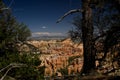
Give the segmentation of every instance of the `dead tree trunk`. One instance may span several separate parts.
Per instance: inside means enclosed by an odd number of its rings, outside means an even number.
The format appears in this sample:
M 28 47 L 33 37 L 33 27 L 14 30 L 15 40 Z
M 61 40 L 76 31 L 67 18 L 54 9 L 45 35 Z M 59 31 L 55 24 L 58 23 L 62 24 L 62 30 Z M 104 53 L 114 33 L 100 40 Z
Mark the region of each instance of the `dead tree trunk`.
M 87 74 L 91 72 L 91 70 L 95 69 L 95 51 L 94 47 L 93 34 L 93 28 L 94 30 L 93 25 L 92 14 L 92 10 L 89 5 L 90 4 L 90 0 L 82 0 L 83 5 L 82 6 L 83 11 L 82 14 L 82 32 L 83 44 L 84 52 L 83 56 L 84 58 L 84 62 L 82 70 L 82 74 L 83 73 Z
M 71 10 L 63 15 L 63 16 L 59 18 L 61 19 L 58 19 L 57 23 L 61 21 L 67 16 L 70 14 L 78 12 L 81 12 L 82 14 L 82 36 L 83 42 L 84 54 L 83 52 L 84 58 L 84 63 L 81 73 L 85 73 L 86 74 L 92 72 L 90 71 L 95 69 L 95 52 L 94 45 L 95 43 L 93 39 L 93 29 L 94 31 L 93 25 L 92 14 L 92 10 L 89 5 L 90 5 L 90 1 L 92 0 L 82 0 L 82 9 L 79 9 Z

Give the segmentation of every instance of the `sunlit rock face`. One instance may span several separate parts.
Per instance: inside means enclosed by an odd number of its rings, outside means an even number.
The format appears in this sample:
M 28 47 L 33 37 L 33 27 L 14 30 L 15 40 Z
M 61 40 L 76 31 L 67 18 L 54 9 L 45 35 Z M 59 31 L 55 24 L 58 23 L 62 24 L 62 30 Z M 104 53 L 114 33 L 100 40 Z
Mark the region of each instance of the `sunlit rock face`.
M 67 38 L 69 39 L 66 39 L 62 41 L 58 40 L 60 41 L 55 40 L 43 41 L 45 40 L 35 41 L 27 41 L 27 43 L 32 45 L 38 48 L 38 52 L 39 51 L 43 54 L 40 54 L 39 58 L 42 62 L 38 67 L 38 68 L 42 66 L 46 66 L 44 72 L 45 70 L 44 75 L 46 76 L 50 76 L 54 75 L 58 73 L 62 75 L 60 71 L 62 69 L 66 68 L 68 72 L 66 73 L 69 74 L 75 74 L 81 71 L 81 70 L 83 63 L 82 54 L 83 56 L 83 44 L 76 44 L 71 41 L 71 39 Z M 71 62 L 69 62 L 69 58 L 72 57 L 76 57 L 78 56 L 79 58 L 71 60 Z M 73 67 L 70 67 L 71 66 Z
M 25 51 L 23 52 L 38 54 L 39 59 L 41 60 L 41 64 L 38 66 L 36 67 L 39 68 L 42 66 L 45 66 L 44 73 L 45 76 L 50 76 L 58 74 L 56 75 L 60 76 L 64 75 L 60 72 L 62 68 L 63 69 L 66 69 L 68 75 L 75 74 L 79 73 L 81 70 L 83 63 L 82 54 L 83 56 L 83 44 L 76 44 L 71 41 L 71 39 L 67 38 L 69 39 L 61 40 L 46 40 L 48 41 L 42 40 L 38 41 L 34 40 L 30 41 L 27 41 L 26 44 L 18 44 L 19 48 L 18 48 L 20 52 Z M 69 59 L 72 57 L 74 58 L 71 60 Z M 74 57 L 78 57 L 76 58 L 75 59 Z
M 120 44 L 116 44 L 118 45 L 115 45 L 110 48 L 109 49 L 107 53 L 102 52 L 98 52 L 96 55 L 96 60 L 97 58 L 96 62 L 96 66 L 99 73 L 104 74 L 112 75 L 112 76 L 120 74 L 120 53 L 119 55 L 120 51 Z
M 31 47 L 25 44 L 16 44 L 21 48 L 17 48 L 19 49 L 19 51 L 31 52 L 36 54 L 37 52 L 39 59 L 43 62 L 36 68 L 40 68 L 41 66 L 45 66 L 44 75 L 47 76 L 52 76 L 58 74 L 62 76 L 63 75 L 61 71 L 61 69 L 66 69 L 68 75 L 76 74 L 80 72 L 82 68 L 83 64 L 83 44 L 77 44 L 73 43 L 70 39 L 67 39 L 63 40 L 51 40 L 47 41 L 43 40 L 38 41 L 32 40 L 34 41 L 28 41 L 25 43 L 32 45 L 32 47 L 34 46 L 34 48 L 32 48 Z M 98 46 L 96 47 L 98 51 L 96 54 L 96 60 L 95 62 L 97 70 L 100 73 L 105 73 L 110 72 L 114 70 L 117 72 L 118 72 L 120 63 L 120 53 L 119 55 L 120 45 L 115 45 L 119 47 L 114 47 L 107 53 L 106 54 L 106 59 L 105 57 L 104 61 L 99 61 L 103 58 L 104 54 L 101 48 L 99 47 L 103 45 L 100 44 L 98 48 Z M 70 58 L 74 58 L 71 60 L 70 62 Z M 113 50 L 113 52 L 110 51 Z M 117 73 L 112 73 L 115 74 Z

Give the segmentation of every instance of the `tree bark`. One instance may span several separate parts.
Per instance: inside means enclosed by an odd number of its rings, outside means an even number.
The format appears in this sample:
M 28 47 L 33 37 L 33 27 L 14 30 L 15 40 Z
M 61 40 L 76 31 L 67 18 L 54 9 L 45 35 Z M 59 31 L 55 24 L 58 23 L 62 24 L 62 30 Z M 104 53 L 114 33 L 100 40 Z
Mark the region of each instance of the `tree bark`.
M 94 30 L 93 25 L 92 14 L 92 10 L 89 5 L 90 5 L 90 0 L 82 0 L 82 5 L 83 3 L 82 8 L 83 9 L 79 9 L 71 10 L 65 14 L 59 19 L 58 19 L 57 23 L 61 21 L 67 16 L 70 14 L 78 12 L 82 12 L 82 36 L 83 42 L 84 54 L 83 52 L 84 62 L 83 67 L 81 73 L 89 74 L 91 71 L 92 70 L 96 69 L 95 68 L 95 50 L 94 46 L 95 42 L 93 36 L 93 32 Z
M 93 34 L 93 25 L 92 14 L 92 10 L 89 6 L 90 2 L 90 0 L 82 0 L 83 5 L 82 6 L 83 11 L 82 14 L 82 31 L 83 45 L 84 51 L 83 55 L 84 59 L 84 64 L 83 65 L 82 72 L 80 73 L 88 74 L 93 70 L 95 69 L 95 51 L 94 47 Z

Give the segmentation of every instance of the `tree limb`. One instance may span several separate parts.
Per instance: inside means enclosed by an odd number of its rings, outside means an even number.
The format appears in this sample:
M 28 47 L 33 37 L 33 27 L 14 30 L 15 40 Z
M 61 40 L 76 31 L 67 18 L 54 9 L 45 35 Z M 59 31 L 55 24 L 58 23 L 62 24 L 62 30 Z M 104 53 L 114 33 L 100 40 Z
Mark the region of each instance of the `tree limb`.
M 81 9 L 73 9 L 75 10 L 71 10 L 66 13 L 61 17 L 58 19 L 56 23 L 57 23 L 61 22 L 64 18 L 70 14 L 78 12 L 83 12 L 83 10 Z
M 105 33 L 101 34 L 101 35 L 96 37 L 96 38 L 93 39 L 93 41 L 95 41 L 102 37 L 103 37 L 108 33 Z
M 11 0 L 11 1 L 8 7 L 2 8 L 0 10 L 9 10 L 14 1 L 15 0 Z
M 9 10 L 9 8 L 1 8 L 0 10 L 2 11 L 3 10 Z
M 10 67 L 2 77 L 0 80 L 3 80 L 7 74 L 13 67 Z
M 9 65 L 1 69 L 0 72 L 4 71 L 5 69 L 11 66 L 10 63 Z
M 3 80 L 6 76 L 8 73 L 12 68 L 17 68 L 17 67 L 27 67 L 27 65 L 26 64 L 21 64 L 21 63 L 11 63 L 11 64 L 9 64 L 8 66 L 0 70 L 1 73 L 4 70 L 7 68 L 9 69 L 5 72 L 5 74 L 0 78 L 0 80 Z M 8 67 L 9 67 L 9 68 Z

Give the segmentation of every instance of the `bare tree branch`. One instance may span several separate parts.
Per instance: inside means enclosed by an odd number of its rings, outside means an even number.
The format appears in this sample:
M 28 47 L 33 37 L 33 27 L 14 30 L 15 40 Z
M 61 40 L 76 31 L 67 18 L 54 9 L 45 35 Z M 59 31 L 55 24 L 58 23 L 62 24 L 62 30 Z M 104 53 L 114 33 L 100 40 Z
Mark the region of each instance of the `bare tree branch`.
M 9 65 L 1 69 L 0 72 L 4 71 L 5 69 L 11 66 L 10 63 Z
M 0 78 L 0 80 L 3 80 L 6 77 L 7 74 L 12 68 L 17 68 L 17 67 L 26 67 L 27 65 L 26 64 L 21 64 L 21 63 L 12 63 L 10 64 L 4 68 L 0 70 L 1 73 L 4 70 L 7 68 L 9 69 L 5 72 L 5 74 Z M 9 67 L 9 68 L 8 68 Z
M 9 9 L 11 7 L 14 1 L 15 0 L 11 0 L 11 1 L 8 7 Z
M 7 74 L 13 67 L 10 67 L 2 77 L 0 80 L 3 80 Z
M 8 7 L 1 8 L 0 10 L 9 10 L 12 5 L 14 1 L 15 0 L 11 0 L 11 1 Z
M 71 10 L 66 13 L 61 17 L 58 19 L 56 23 L 57 23 L 61 22 L 64 18 L 70 14 L 78 12 L 83 12 L 83 10 L 81 9 L 73 9 L 75 10 Z
M 9 8 L 1 8 L 0 10 L 2 11 L 3 10 L 9 10 Z
M 100 35 L 93 39 L 93 41 L 95 41 L 102 37 L 103 37 L 108 33 L 104 33 Z

